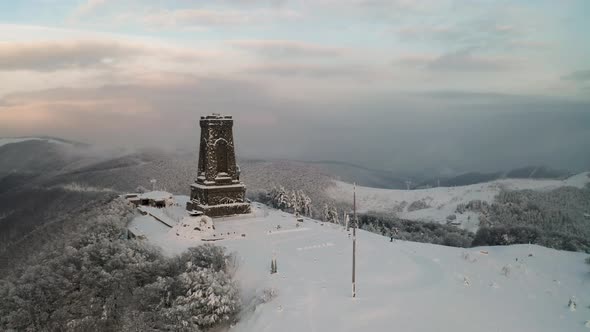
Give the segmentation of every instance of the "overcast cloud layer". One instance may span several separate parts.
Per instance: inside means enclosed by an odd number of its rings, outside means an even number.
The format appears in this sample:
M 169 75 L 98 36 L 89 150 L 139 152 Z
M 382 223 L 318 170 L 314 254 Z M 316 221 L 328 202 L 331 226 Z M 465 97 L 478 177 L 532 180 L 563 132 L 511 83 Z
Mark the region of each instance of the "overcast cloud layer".
M 590 25 L 584 13 L 590 12 L 588 1 L 500 1 L 402 0 L 380 1 L 353 0 L 283 1 L 185 1 L 166 4 L 160 1 L 114 0 L 63 1 L 33 0 L 0 3 L 0 136 L 49 135 L 113 146 L 191 148 L 197 137 L 199 116 L 213 112 L 234 114 L 239 151 L 242 157 L 338 160 L 405 172 L 433 169 L 491 170 L 537 164 L 576 170 L 590 169 L 590 43 L 586 35 Z

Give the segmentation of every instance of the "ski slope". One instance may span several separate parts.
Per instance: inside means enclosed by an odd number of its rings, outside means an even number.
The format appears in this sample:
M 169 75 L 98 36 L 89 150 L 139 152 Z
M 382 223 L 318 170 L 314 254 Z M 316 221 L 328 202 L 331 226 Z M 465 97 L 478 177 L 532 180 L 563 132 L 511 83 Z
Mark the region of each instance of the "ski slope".
M 352 241 L 345 229 L 340 226 L 307 219 L 298 227 L 293 215 L 254 204 L 252 217 L 215 219 L 215 231 L 221 239 L 213 242 L 239 254 L 239 266 L 236 277 L 241 286 L 246 308 L 253 296 L 271 288 L 278 294 L 270 301 L 250 309 L 230 331 L 282 332 L 297 331 L 323 332 L 362 331 L 450 331 L 457 332 L 488 331 L 492 332 L 553 331 L 589 331 L 584 325 L 590 317 L 590 266 L 584 263 L 585 254 L 559 251 L 533 245 L 519 245 L 504 247 L 488 247 L 464 249 L 401 241 L 391 242 L 385 237 L 359 230 L 357 234 L 357 298 L 351 298 L 351 261 Z M 143 230 L 146 240 L 160 247 L 169 256 L 205 242 L 176 234 L 179 229 L 157 226 L 157 221 L 147 215 L 132 221 L 133 226 Z M 274 254 L 277 258 L 278 274 L 270 275 L 270 261 Z M 577 311 L 570 311 L 567 305 L 572 296 L 576 297 Z
M 479 200 L 491 203 L 496 195 L 503 189 L 508 190 L 520 190 L 524 189 L 539 190 L 550 190 L 566 186 L 571 186 L 581 188 L 590 182 L 589 172 L 584 172 L 563 180 L 511 179 L 505 179 L 464 186 L 428 188 L 430 189 L 404 190 L 382 189 L 357 186 L 357 205 L 360 211 L 366 212 L 370 211 L 377 212 L 395 213 L 398 217 L 411 220 L 438 222 L 445 222 L 447 216 L 455 214 L 462 228 L 475 231 L 479 224 L 479 213 L 469 212 L 461 214 L 456 214 L 456 208 L 460 203 L 465 204 L 473 200 Z M 335 185 L 326 189 L 329 197 L 340 202 L 350 202 L 353 185 L 345 182 L 335 181 Z M 424 202 L 429 207 L 413 211 L 408 209 L 411 203 L 418 201 Z

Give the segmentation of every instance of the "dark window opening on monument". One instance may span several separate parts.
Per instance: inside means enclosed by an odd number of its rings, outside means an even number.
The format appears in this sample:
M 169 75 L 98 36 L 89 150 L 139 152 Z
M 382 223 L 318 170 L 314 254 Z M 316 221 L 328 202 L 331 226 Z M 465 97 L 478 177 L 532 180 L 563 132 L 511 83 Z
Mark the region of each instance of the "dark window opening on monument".
M 216 144 L 217 169 L 217 173 L 223 173 L 227 174 L 228 172 L 228 155 L 227 142 L 224 140 L 219 140 Z

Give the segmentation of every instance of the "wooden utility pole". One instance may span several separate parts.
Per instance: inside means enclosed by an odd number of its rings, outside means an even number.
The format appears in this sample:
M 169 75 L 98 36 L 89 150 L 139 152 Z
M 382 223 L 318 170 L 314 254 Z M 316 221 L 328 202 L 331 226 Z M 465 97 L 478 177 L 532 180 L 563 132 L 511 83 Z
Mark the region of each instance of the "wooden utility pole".
M 356 251 L 356 229 L 357 225 L 356 206 L 356 183 L 354 184 L 353 197 L 353 242 L 352 265 L 352 297 L 355 298 L 356 296 L 355 269 Z

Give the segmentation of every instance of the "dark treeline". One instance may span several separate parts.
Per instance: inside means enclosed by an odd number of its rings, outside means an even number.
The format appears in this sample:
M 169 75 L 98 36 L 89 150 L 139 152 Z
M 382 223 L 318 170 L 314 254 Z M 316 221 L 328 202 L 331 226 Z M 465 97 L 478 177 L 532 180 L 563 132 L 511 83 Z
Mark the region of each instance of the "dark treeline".
M 368 231 L 397 239 L 417 242 L 437 244 L 456 247 L 470 247 L 473 241 L 474 237 L 473 233 L 453 226 L 434 223 L 407 220 L 383 214 L 371 213 L 369 214 L 360 214 L 358 217 L 359 227 Z
M 0 257 L 5 250 L 9 250 L 21 241 L 27 241 L 26 237 L 31 235 L 35 230 L 42 228 L 51 223 L 82 214 L 84 209 L 92 207 L 99 202 L 104 203 L 105 198 L 111 199 L 117 196 L 113 193 L 93 192 L 81 192 L 56 188 L 27 187 L 0 193 Z
M 500 245 L 532 243 L 561 250 L 590 252 L 590 220 L 584 214 L 590 212 L 590 189 L 587 185 L 585 188 L 565 187 L 559 188 L 549 191 L 535 191 L 531 190 L 503 191 L 497 196 L 491 205 L 479 205 L 483 227 L 479 229 L 473 245 Z
M 536 244 L 561 250 L 590 252 L 590 239 L 565 233 L 544 231 L 532 226 L 505 226 L 483 227 L 474 233 L 453 226 L 435 223 L 407 220 L 382 214 L 360 214 L 359 219 L 359 227 L 367 231 L 402 240 L 443 245 L 457 247 L 468 247 L 502 245 L 521 244 Z
M 478 230 L 474 239 L 473 246 L 500 245 L 523 244 L 536 244 L 547 247 L 561 250 L 572 251 L 581 251 L 590 253 L 590 239 L 563 232 L 545 231 L 537 227 L 531 226 L 496 226 L 492 227 L 483 227 Z
M 491 204 L 483 201 L 473 201 L 457 206 L 457 213 L 463 213 L 468 210 L 480 214 L 480 227 L 476 234 L 461 230 L 455 227 L 434 223 L 425 223 L 418 221 L 403 220 L 391 215 L 370 213 L 360 216 L 359 221 L 362 228 L 369 231 L 398 239 L 460 247 L 519 244 L 536 244 L 560 250 L 590 252 L 590 220 L 587 215 L 590 211 L 590 186 L 584 188 L 564 187 L 548 191 L 518 190 L 500 192 Z

